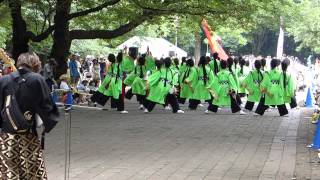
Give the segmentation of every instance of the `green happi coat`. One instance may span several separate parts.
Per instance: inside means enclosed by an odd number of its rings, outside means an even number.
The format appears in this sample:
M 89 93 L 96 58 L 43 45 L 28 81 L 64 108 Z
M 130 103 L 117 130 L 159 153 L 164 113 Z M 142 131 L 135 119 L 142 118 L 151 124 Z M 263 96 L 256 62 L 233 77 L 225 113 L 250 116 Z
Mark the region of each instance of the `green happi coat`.
M 159 103 L 160 104 L 164 104 L 165 102 L 165 98 L 174 87 L 174 85 L 178 83 L 178 79 L 174 74 L 170 68 L 163 68 L 159 70 L 154 72 L 148 77 L 149 93 L 147 97 L 147 99 L 153 102 Z
M 193 88 L 194 88 L 196 84 L 198 79 L 197 78 L 197 69 L 194 67 L 187 67 L 185 72 L 182 73 L 180 77 L 180 84 L 181 88 L 180 93 L 180 97 L 183 98 L 189 99 L 193 98 L 193 94 L 194 90 Z
M 262 83 L 261 82 L 261 87 L 263 91 L 266 91 L 265 100 L 265 105 L 280 105 L 284 104 L 284 94 L 283 77 L 281 73 L 277 70 L 275 69 L 274 70 L 270 70 L 270 71 L 265 73 Z
M 179 70 L 179 74 L 181 75 L 186 71 L 187 67 L 186 63 L 182 64 L 181 63 Z
M 132 90 L 132 93 L 135 94 L 142 95 L 146 95 L 146 89 L 145 85 L 146 81 L 144 79 L 145 76 L 147 71 L 146 68 L 147 67 L 143 65 L 143 66 L 138 65 L 133 69 L 135 70 L 131 72 L 124 81 L 124 84 L 128 86 L 131 86 Z
M 215 95 L 212 103 L 215 105 L 220 106 L 229 106 L 231 105 L 231 101 L 229 93 L 229 91 L 238 89 L 237 88 L 237 86 L 233 76 L 228 70 L 221 70 L 217 75 L 214 80 L 211 84 L 209 88 L 209 89 L 213 91 Z
M 132 57 L 128 56 L 124 56 L 123 59 L 121 66 L 122 66 L 122 69 L 125 74 L 129 74 L 133 71 L 135 66 L 134 63 L 134 59 Z
M 102 82 L 98 89 L 98 91 L 106 96 L 109 96 L 114 98 L 115 99 L 119 99 L 119 95 L 121 94 L 122 86 L 122 69 L 121 65 L 118 65 L 118 63 L 113 63 L 115 64 L 111 64 L 108 70 L 107 74 L 105 78 Z
M 236 84 L 236 89 L 234 89 L 238 94 L 239 92 L 240 87 L 240 83 L 239 79 L 238 74 L 240 70 L 238 67 L 239 66 L 234 66 L 234 68 L 232 68 L 233 73 L 232 74 L 233 77 Z
M 294 97 L 295 93 L 295 87 L 294 82 L 292 76 L 288 73 L 282 73 L 283 79 L 284 83 L 283 81 L 284 89 L 283 87 L 284 93 L 284 102 L 287 103 L 291 103 L 292 97 Z M 286 76 L 285 81 L 284 79 L 284 75 Z
M 179 68 L 180 70 L 179 66 L 172 65 L 170 68 L 174 75 L 174 79 L 178 79 L 178 81 L 174 84 L 175 86 L 179 85 L 179 81 L 180 73 Z
M 153 57 L 148 55 L 147 57 L 146 55 L 146 63 L 145 63 L 147 71 L 152 71 L 156 68 L 155 63 L 155 61 Z
M 205 83 L 204 77 L 204 73 L 202 65 L 201 67 L 197 67 L 197 71 L 196 75 L 198 76 L 194 77 L 195 78 L 197 82 L 195 83 L 194 88 L 193 87 L 194 93 L 192 99 L 199 100 L 209 100 L 211 99 L 211 95 L 208 89 L 209 85 L 211 84 L 214 79 L 214 75 L 212 70 L 211 70 L 209 66 L 206 66 L 205 69 L 207 73 L 207 79 Z
M 239 82 L 239 86 L 238 93 L 241 93 L 248 94 L 248 93 L 244 87 L 242 86 L 241 85 L 249 73 L 249 67 L 248 69 L 245 65 L 243 68 L 243 73 L 241 73 L 241 69 L 238 70 L 237 74 Z
M 248 98 L 247 100 L 251 102 L 259 102 L 261 98 L 262 94 L 261 92 L 260 85 L 263 79 L 263 72 L 260 71 L 260 73 L 256 70 L 252 70 L 242 82 L 241 86 L 247 90 L 248 92 Z

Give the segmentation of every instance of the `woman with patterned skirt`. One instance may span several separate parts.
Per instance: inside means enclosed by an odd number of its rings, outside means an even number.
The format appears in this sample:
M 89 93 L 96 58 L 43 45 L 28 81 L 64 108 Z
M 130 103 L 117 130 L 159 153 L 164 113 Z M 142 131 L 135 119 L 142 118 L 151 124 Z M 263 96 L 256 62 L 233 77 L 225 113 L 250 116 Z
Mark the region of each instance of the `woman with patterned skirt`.
M 44 162 L 43 151 L 43 145 L 40 141 L 35 127 L 39 125 L 36 121 L 36 119 L 41 118 L 44 126 L 44 130 L 42 136 L 44 141 L 44 134 L 50 132 L 55 126 L 57 122 L 56 119 L 59 115 L 58 110 L 51 98 L 49 89 L 43 77 L 38 73 L 41 68 L 41 63 L 38 56 L 33 53 L 24 53 L 19 56 L 17 64 L 19 70 L 8 75 L 4 76 L 0 79 L 0 93 L 1 97 L 0 106 L 1 109 L 7 108 L 9 98 L 13 104 L 13 100 L 8 96 L 14 94 L 16 101 L 19 106 L 13 106 L 16 110 L 15 114 L 20 113 L 22 114 L 22 118 L 17 119 L 17 116 L 13 115 L 7 111 L 7 116 L 1 115 L 0 118 L 0 126 L 1 130 L 0 137 L 0 180 L 28 180 L 35 179 L 43 180 L 48 179 Z M 20 126 L 22 122 L 27 126 Z

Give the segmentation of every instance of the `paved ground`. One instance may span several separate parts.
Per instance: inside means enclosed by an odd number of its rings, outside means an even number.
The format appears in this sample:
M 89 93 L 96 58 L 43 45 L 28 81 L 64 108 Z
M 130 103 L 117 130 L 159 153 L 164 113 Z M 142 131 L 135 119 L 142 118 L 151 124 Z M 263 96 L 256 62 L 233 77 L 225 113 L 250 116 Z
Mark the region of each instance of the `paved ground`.
M 128 107 L 130 114 L 121 115 L 114 111 L 74 110 L 72 116 L 72 137 L 71 170 L 70 179 L 77 180 L 136 179 L 140 180 L 147 179 L 153 180 L 162 179 L 184 179 L 193 180 L 206 179 L 210 180 L 219 179 L 241 179 L 245 180 L 258 179 L 320 179 L 320 168 L 316 152 L 310 150 L 305 147 L 312 139 L 312 133 L 314 126 L 309 123 L 310 110 L 295 110 L 290 112 L 290 117 L 279 118 L 276 110 L 261 117 L 250 115 L 242 116 L 230 114 L 228 110 L 223 110 L 217 114 L 204 115 L 204 108 L 197 111 L 188 111 L 184 114 L 172 114 L 157 106 L 156 110 L 149 114 L 144 114 L 140 111 L 136 110 L 137 104 L 130 103 Z M 63 179 L 64 167 L 64 135 L 65 131 L 63 118 L 57 128 L 48 136 L 46 146 L 46 162 L 49 174 L 49 179 L 58 180 Z

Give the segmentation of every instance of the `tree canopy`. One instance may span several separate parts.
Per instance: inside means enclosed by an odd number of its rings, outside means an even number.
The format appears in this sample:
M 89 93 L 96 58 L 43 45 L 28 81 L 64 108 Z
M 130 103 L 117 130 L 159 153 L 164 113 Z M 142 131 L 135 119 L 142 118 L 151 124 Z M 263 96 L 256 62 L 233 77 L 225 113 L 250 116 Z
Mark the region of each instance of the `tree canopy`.
M 12 52 L 14 59 L 21 53 L 31 49 L 55 58 L 58 62 L 61 73 L 66 69 L 66 59 L 70 50 L 98 53 L 105 53 L 107 47 L 111 49 L 133 35 L 144 35 L 156 37 L 163 37 L 177 43 L 184 49 L 191 51 L 196 48 L 195 43 L 201 34 L 199 23 L 201 17 L 205 17 L 213 28 L 223 40 L 223 44 L 228 50 L 238 53 L 249 53 L 260 54 L 267 43 L 270 34 L 276 35 L 279 25 L 280 16 L 284 17 L 286 24 L 286 29 L 300 47 L 296 50 L 311 49 L 315 52 L 319 52 L 319 38 L 315 38 L 319 31 L 319 2 L 312 0 L 303 0 L 299 1 L 289 0 L 249 0 L 209 1 L 187 0 L 78 0 L 0 0 L 0 46 L 5 47 Z M 80 41 L 78 40 L 99 39 L 95 41 Z M 101 44 L 103 48 L 98 48 Z M 92 49 L 100 49 L 95 51 Z

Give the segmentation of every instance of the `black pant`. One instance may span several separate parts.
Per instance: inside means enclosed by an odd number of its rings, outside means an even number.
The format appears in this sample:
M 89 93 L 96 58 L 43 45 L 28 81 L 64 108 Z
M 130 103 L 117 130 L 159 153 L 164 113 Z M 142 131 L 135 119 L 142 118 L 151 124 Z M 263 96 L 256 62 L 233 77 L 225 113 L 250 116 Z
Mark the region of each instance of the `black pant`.
M 123 111 L 124 109 L 124 102 L 122 98 L 122 95 L 120 94 L 118 99 L 114 99 L 112 96 L 112 100 L 114 101 L 115 106 L 117 109 L 117 111 Z
M 270 106 L 265 105 L 265 99 L 266 98 L 262 97 L 255 112 L 260 115 L 262 116 L 264 113 L 269 107 Z M 280 104 L 282 105 L 277 105 L 277 106 L 280 116 L 283 116 L 288 114 L 288 111 L 285 104 Z
M 247 101 L 245 105 L 245 109 L 250 110 L 248 111 L 252 111 L 255 103 L 250 101 Z
M 172 112 L 175 113 L 179 110 L 180 110 L 180 108 L 178 102 L 178 101 L 175 95 L 171 94 L 168 94 L 166 97 L 168 104 L 170 104 L 172 107 Z M 156 103 L 147 99 L 144 102 L 144 106 L 150 113 L 153 110 L 156 104 Z
M 106 102 L 111 98 L 111 108 L 117 108 L 118 111 L 123 111 L 124 109 L 124 101 L 122 99 L 121 94 L 120 94 L 118 99 L 114 99 L 113 97 L 107 96 L 106 96 L 98 91 L 96 91 L 91 98 L 91 101 L 94 102 L 95 102 L 103 106 L 105 106 Z
M 108 97 L 98 91 L 96 91 L 91 97 L 91 101 L 94 102 L 95 102 L 103 106 L 105 105 L 108 99 Z
M 144 95 L 138 95 L 137 93 L 136 98 L 137 96 L 137 100 L 141 106 L 142 105 L 143 105 L 146 99 L 146 96 Z
M 297 102 L 295 97 L 292 97 L 291 99 L 290 108 L 292 109 L 296 107 L 297 107 Z
M 132 92 L 132 88 L 130 88 L 127 92 L 126 94 L 125 92 L 125 98 L 131 100 L 131 98 L 132 98 L 134 94 Z
M 196 110 L 198 105 L 202 102 L 200 100 L 190 99 L 189 100 L 189 106 L 188 106 L 190 110 Z
M 185 104 L 186 100 L 186 98 L 182 98 L 180 97 L 179 96 L 178 101 L 180 104 Z
M 234 99 L 230 94 L 231 104 L 231 109 L 232 113 L 235 113 L 240 111 L 241 109 L 236 99 Z M 209 105 L 207 109 L 208 110 L 213 112 L 217 112 L 219 107 L 219 106 L 212 104 L 212 99 L 210 103 L 209 101 Z
M 242 104 L 242 100 L 241 99 L 240 94 L 236 94 L 236 101 L 238 105 L 241 105 Z

